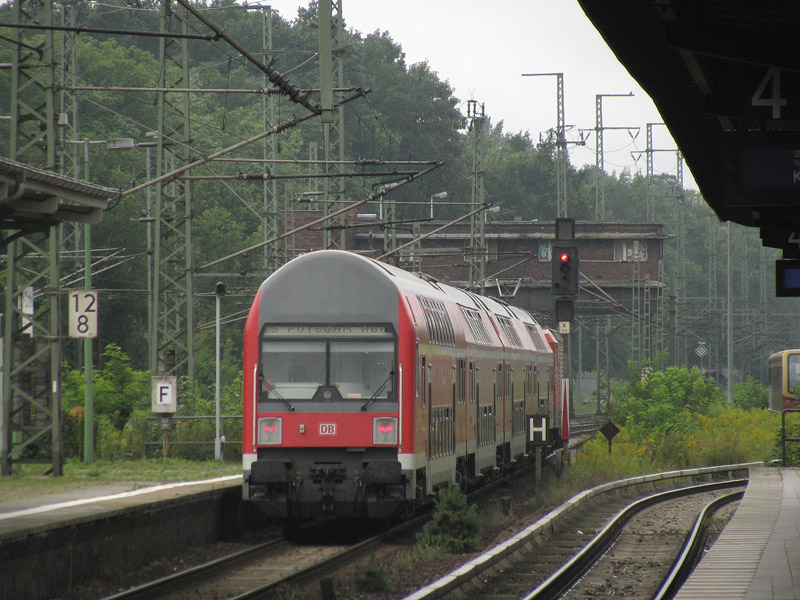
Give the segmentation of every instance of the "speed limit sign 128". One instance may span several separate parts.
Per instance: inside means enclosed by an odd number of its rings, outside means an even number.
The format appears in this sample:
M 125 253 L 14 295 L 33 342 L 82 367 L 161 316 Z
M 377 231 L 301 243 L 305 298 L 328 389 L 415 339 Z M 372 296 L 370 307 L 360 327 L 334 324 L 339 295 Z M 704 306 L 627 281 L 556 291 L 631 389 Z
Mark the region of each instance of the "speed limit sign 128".
M 69 338 L 97 338 L 98 295 L 96 291 L 87 290 L 70 292 L 69 309 Z

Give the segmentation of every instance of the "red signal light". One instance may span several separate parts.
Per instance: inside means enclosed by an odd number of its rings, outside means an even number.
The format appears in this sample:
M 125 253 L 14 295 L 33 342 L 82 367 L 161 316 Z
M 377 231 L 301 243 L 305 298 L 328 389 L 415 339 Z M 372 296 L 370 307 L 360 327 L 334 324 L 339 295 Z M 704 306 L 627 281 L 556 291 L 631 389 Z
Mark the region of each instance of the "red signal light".
M 569 253 L 563 252 L 559 255 L 559 258 L 560 262 L 565 263 L 569 262 L 570 258 L 570 257 Z

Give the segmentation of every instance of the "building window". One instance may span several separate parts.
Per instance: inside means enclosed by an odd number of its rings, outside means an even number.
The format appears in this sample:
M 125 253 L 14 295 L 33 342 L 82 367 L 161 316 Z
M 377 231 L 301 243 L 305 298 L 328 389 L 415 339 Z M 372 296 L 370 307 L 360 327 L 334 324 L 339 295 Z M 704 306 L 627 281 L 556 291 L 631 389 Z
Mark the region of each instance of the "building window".
M 552 258 L 552 246 L 549 242 L 539 241 L 538 260 L 541 262 L 550 262 Z
M 648 258 L 647 243 L 636 240 L 616 240 L 614 244 L 614 260 L 617 262 L 646 262 Z

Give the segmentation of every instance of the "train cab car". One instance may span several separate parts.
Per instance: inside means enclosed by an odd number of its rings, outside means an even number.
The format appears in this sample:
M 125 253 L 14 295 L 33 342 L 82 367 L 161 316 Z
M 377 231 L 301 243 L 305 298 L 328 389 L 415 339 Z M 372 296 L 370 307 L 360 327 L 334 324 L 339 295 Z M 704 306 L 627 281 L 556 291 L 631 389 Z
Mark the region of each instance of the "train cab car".
M 243 498 L 257 503 L 268 516 L 289 519 L 312 518 L 327 515 L 373 518 L 389 517 L 429 498 L 439 486 L 466 483 L 490 475 L 530 454 L 530 415 L 545 412 L 553 424 L 553 353 L 536 321 L 525 312 L 352 253 L 326 249 L 306 254 L 284 265 L 260 286 L 246 323 L 244 338 Z
M 780 412 L 787 409 L 795 409 L 800 408 L 800 399 L 797 395 L 800 391 L 800 349 L 791 349 L 778 352 L 771 355 L 768 360 L 769 394 L 769 410 Z

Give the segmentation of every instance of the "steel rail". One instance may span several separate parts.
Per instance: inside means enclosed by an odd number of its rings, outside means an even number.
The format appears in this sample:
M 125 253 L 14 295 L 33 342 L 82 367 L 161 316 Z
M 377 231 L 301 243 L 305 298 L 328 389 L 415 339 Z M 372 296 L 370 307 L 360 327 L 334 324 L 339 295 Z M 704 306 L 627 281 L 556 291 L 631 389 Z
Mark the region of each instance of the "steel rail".
M 429 514 L 423 514 L 407 521 L 387 531 L 362 541 L 317 563 L 292 573 L 280 579 L 268 583 L 228 599 L 229 600 L 252 600 L 267 596 L 282 586 L 307 580 L 319 578 L 346 563 L 354 560 L 374 550 L 386 540 L 420 526 L 428 519 Z
M 679 488 L 650 495 L 632 503 L 611 520 L 582 550 L 521 600 L 542 600 L 558 598 L 583 576 L 598 559 L 604 554 L 617 538 L 628 521 L 636 514 L 646 508 L 664 501 L 693 494 L 746 485 L 748 480 L 744 479 L 736 479 Z
M 138 598 L 150 598 L 187 581 L 208 576 L 219 569 L 228 569 L 237 564 L 250 560 L 263 551 L 273 549 L 277 546 L 288 543 L 287 539 L 276 539 L 222 557 L 125 590 L 104 598 L 101 600 L 130 600 Z
M 744 489 L 713 500 L 699 514 L 692 529 L 687 536 L 680 553 L 658 590 L 653 596 L 653 600 L 668 600 L 674 597 L 700 560 L 707 538 L 708 521 L 718 509 L 727 504 L 741 499 L 744 495 Z

